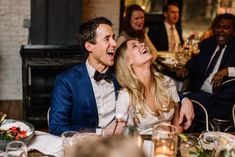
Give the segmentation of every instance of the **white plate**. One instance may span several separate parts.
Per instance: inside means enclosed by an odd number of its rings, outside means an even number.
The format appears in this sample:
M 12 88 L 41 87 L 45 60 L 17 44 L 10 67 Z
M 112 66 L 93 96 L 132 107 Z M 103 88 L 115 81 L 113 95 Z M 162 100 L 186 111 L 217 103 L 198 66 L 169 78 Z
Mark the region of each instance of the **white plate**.
M 208 131 L 210 132 L 205 132 L 200 135 L 200 137 L 199 137 L 202 143 L 202 147 L 208 149 L 213 149 L 213 148 L 215 149 L 219 147 L 222 148 L 229 149 L 231 147 L 235 146 L 235 136 L 231 134 L 222 132 L 216 132 L 210 131 L 212 132 Z
M 21 130 L 25 130 L 27 132 L 27 136 L 23 138 L 20 139 L 20 141 L 22 141 L 26 143 L 26 145 L 29 145 L 29 143 L 34 134 L 35 130 L 34 126 L 31 124 L 27 122 L 11 119 L 5 119 L 2 123 L 0 128 L 6 130 L 12 127 L 13 126 L 20 127 Z M 1 150 L 5 149 L 6 145 L 11 141 L 8 140 L 0 140 L 0 150 Z

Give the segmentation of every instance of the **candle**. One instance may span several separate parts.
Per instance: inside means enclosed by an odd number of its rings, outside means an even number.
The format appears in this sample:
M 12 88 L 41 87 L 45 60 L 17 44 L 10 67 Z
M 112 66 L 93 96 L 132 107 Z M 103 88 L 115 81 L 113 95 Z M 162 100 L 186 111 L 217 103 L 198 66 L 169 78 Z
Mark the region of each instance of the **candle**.
M 174 152 L 172 151 L 171 150 L 168 146 L 164 145 L 160 146 L 158 146 L 155 150 L 154 157 L 173 157 L 174 156 Z
M 141 136 L 137 136 L 136 143 L 137 141 L 137 146 L 141 148 L 143 144 L 143 140 Z

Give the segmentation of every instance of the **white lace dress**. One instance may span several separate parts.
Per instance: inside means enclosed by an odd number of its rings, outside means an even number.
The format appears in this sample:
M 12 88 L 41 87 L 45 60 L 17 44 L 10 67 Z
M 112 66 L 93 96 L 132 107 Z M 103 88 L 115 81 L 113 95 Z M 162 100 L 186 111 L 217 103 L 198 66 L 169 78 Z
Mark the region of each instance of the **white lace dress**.
M 155 124 L 165 121 L 170 123 L 173 118 L 175 110 L 175 108 L 170 109 L 168 112 L 161 112 L 159 116 L 155 116 L 157 115 L 153 112 L 151 110 L 147 105 L 144 111 L 146 115 L 142 116 L 140 114 L 136 114 L 130 104 L 130 98 L 128 92 L 127 93 L 126 89 L 122 89 L 119 94 L 119 95 L 116 106 L 116 117 L 117 119 L 121 119 L 127 121 L 127 124 L 132 125 L 133 123 L 133 117 L 137 115 L 138 117 L 138 126 L 140 130 L 148 130 Z M 170 78 L 166 76 L 164 76 L 164 84 L 165 82 L 167 86 L 171 97 L 174 102 L 178 103 L 180 100 L 176 89 L 175 82 Z

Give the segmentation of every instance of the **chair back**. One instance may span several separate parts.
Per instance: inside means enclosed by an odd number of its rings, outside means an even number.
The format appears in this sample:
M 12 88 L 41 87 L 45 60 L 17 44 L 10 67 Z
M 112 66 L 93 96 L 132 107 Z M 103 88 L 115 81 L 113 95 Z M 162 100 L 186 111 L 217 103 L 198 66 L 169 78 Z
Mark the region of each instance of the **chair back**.
M 218 110 L 220 111 L 221 115 L 221 117 L 225 117 L 222 115 L 228 115 L 225 119 L 214 117 L 211 118 L 210 121 L 212 125 L 214 131 L 222 131 L 226 132 L 232 129 L 233 128 L 235 128 L 235 120 L 234 122 L 235 116 L 234 114 L 235 110 L 235 87 L 235 78 L 232 78 L 225 81 L 215 90 L 214 89 L 215 95 L 214 102 L 212 103 L 216 103 L 220 108 Z M 231 114 L 231 110 L 232 108 L 232 112 Z
M 205 114 L 205 121 L 206 127 L 206 131 L 209 131 L 209 118 L 208 113 L 205 107 L 199 102 L 195 100 L 192 100 L 191 98 L 192 103 L 199 106 L 204 112 Z
M 232 114 L 234 126 L 235 129 L 235 105 L 234 103 L 232 111 Z
M 50 112 L 50 108 L 49 106 L 47 113 L 47 122 L 49 128 L 49 124 Z

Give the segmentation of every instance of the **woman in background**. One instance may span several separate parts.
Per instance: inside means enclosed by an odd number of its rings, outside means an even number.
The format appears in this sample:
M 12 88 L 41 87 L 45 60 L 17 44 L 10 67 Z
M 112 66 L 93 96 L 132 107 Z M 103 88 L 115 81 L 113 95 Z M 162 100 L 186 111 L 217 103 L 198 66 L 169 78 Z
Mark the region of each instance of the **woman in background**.
M 157 51 L 153 44 L 152 43 L 144 29 L 144 23 L 145 19 L 144 15 L 144 11 L 139 5 L 135 4 L 131 5 L 126 9 L 126 14 L 121 28 L 121 32 L 118 38 L 117 39 L 117 48 L 124 42 L 130 39 L 135 39 L 137 38 L 144 41 L 149 49 L 150 49 L 151 54 L 153 55 L 153 59 L 155 60 L 157 56 Z
M 178 128 L 178 132 L 182 132 L 183 128 L 179 124 L 179 108 L 178 103 L 180 100 L 176 88 L 174 81 L 172 79 L 157 72 L 156 72 L 152 66 L 152 62 L 153 56 L 150 52 L 145 43 L 138 40 L 128 40 L 119 47 L 116 52 L 115 65 L 118 82 L 124 88 L 120 91 L 116 106 L 116 118 L 120 121 L 125 121 L 129 124 L 138 126 L 140 130 L 146 131 L 150 129 L 153 125 L 162 122 L 168 122 L 173 124 Z

